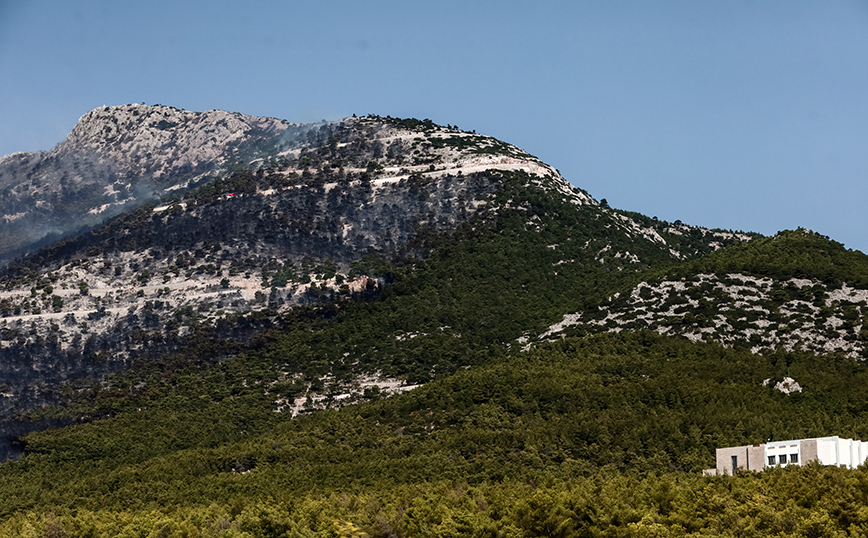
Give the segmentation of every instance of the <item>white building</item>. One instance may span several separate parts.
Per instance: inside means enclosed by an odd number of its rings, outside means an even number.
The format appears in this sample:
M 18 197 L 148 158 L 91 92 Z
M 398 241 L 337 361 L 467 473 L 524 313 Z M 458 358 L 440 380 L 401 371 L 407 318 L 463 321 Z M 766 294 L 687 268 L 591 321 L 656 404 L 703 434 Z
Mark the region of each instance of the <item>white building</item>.
M 817 461 L 824 465 L 835 465 L 847 468 L 854 468 L 868 460 L 868 442 L 832 436 L 828 437 L 771 442 L 764 444 L 722 448 L 716 449 L 716 468 L 706 470 L 704 474 L 733 474 L 740 470 L 760 471 L 765 468 L 777 466 L 802 465 L 811 461 Z

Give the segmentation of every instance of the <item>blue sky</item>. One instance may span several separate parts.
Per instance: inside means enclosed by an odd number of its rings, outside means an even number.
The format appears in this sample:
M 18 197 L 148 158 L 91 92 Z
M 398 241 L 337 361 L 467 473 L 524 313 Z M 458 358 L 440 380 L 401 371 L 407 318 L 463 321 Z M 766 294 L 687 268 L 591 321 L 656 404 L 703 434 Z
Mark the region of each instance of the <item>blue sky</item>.
M 415 2 L 383 1 L 149 1 L 0 0 L 0 154 L 54 147 L 72 128 L 80 116 L 94 107 L 134 102 L 161 103 L 191 110 L 223 109 L 304 122 L 366 114 L 427 118 L 510 141 L 559 169 L 569 181 L 616 207 L 671 221 L 764 233 L 804 226 L 868 253 L 868 1 L 564 1 L 560 2 L 462 1 Z

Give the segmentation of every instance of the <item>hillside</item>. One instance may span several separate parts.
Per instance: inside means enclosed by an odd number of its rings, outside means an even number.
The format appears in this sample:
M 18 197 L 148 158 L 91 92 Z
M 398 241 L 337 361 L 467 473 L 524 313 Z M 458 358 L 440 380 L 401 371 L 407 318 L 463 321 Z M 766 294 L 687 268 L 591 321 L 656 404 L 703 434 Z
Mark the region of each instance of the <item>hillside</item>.
M 865 316 L 868 312 L 868 258 L 860 252 L 847 250 L 840 244 L 807 230 L 796 230 L 721 250 L 644 281 L 626 291 L 620 290 L 595 307 L 581 312 L 565 315 L 562 321 L 549 327 L 539 338 L 547 339 L 565 332 L 571 334 L 591 332 L 651 329 L 662 334 L 680 335 L 692 341 L 713 340 L 733 346 L 746 347 L 755 353 L 797 349 L 819 353 L 840 353 L 853 358 L 868 359 L 868 331 L 865 327 Z
M 143 154 L 132 175 L 167 177 L 164 190 L 99 222 L 67 215 L 82 230 L 10 260 L 0 276 L 0 455 L 21 460 L 0 464 L 0 535 L 321 536 L 589 536 L 738 534 L 829 535 L 868 526 L 860 507 L 865 472 L 809 467 L 770 470 L 754 477 L 700 477 L 717 447 L 800 437 L 839 435 L 867 439 L 864 311 L 868 304 L 868 258 L 807 230 L 786 231 L 771 237 L 667 222 L 610 207 L 568 183 L 554 168 L 507 142 L 423 120 L 371 116 L 312 126 L 269 120 L 251 136 L 254 119 L 229 114 L 241 123 L 225 137 L 240 144 L 191 176 L 171 167 L 176 158 Z M 163 130 L 180 129 L 188 141 L 200 140 L 193 125 L 216 115 L 129 105 L 87 114 L 81 126 L 118 118 L 118 133 L 85 129 L 70 138 L 108 154 L 133 151 Z M 797 380 L 800 391 L 781 390 L 785 377 Z M 134 110 L 151 122 L 119 121 Z
M 360 396 L 366 386 L 414 384 L 470 363 L 472 354 L 491 346 L 507 345 L 548 319 L 551 307 L 567 308 L 632 273 L 691 258 L 747 236 L 665 223 L 605 207 L 563 180 L 555 170 L 517 148 L 496 139 L 416 120 L 368 117 L 319 126 L 300 146 L 261 160 L 254 169 L 235 172 L 168 199 L 121 214 L 100 227 L 63 240 L 11 264 L 0 278 L 0 345 L 7 359 L 0 366 L 3 381 L 1 407 L 9 413 L 64 400 L 64 391 L 92 386 L 104 374 L 180 354 L 192 360 L 220 361 L 262 341 L 263 335 L 292 328 L 286 317 L 297 306 L 375 300 L 384 284 L 399 303 L 413 312 L 396 321 L 384 310 L 379 319 L 368 307 L 345 306 L 353 327 L 366 326 L 365 337 L 350 334 L 342 341 L 365 340 L 360 349 L 321 349 L 329 359 L 312 372 L 302 361 L 285 376 L 304 374 L 309 384 L 338 377 L 337 386 L 314 392 L 314 401 L 348 393 Z M 407 352 L 432 344 L 450 348 L 440 357 L 410 358 Z M 397 350 L 373 348 L 374 335 L 395 343 Z M 18 435 L 27 418 L 5 427 Z M 303 406 L 288 395 L 288 407 L 298 412 Z M 367 355 L 373 359 L 349 361 L 341 357 Z
M 819 435 L 832 429 L 841 434 L 865 437 L 865 365 L 842 358 L 836 361 L 802 352 L 768 356 L 645 333 L 566 340 L 513 358 L 503 357 L 396 397 L 296 419 L 261 409 L 270 397 L 249 377 L 269 354 L 254 354 L 218 367 L 218 375 L 177 370 L 159 392 L 130 403 L 113 418 L 74 428 L 29 436 L 29 454 L 18 463 L 0 466 L 3 532 L 14 533 L 28 525 L 55 525 L 103 536 L 132 527 L 166 530 L 167 536 L 206 529 L 222 518 L 225 531 L 247 532 L 251 536 L 273 536 L 285 531 L 338 533 L 349 524 L 374 536 L 419 534 L 437 536 L 451 528 L 457 534 L 502 527 L 531 536 L 552 534 L 537 526 L 619 535 L 648 526 L 699 534 L 711 531 L 759 536 L 785 529 L 810 533 L 818 513 L 824 516 L 823 528 L 836 530 L 864 519 L 857 509 L 866 473 L 816 467 L 777 469 L 757 476 L 703 477 L 696 471 L 709 465 L 715 446 Z M 762 378 L 782 375 L 788 369 L 803 381 L 805 391 L 789 396 L 761 384 Z M 46 515 L 40 518 L 24 515 L 32 511 Z

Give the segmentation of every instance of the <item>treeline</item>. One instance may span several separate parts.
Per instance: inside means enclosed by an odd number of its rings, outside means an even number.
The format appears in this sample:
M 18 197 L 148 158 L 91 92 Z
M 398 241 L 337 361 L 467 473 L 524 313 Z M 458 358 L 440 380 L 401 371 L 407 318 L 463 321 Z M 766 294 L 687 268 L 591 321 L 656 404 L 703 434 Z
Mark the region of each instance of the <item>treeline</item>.
M 689 258 L 693 258 L 709 254 L 723 247 L 741 243 L 744 241 L 735 235 L 747 237 L 753 240 L 763 237 L 760 233 L 715 229 L 704 229 L 700 227 L 687 225 L 678 220 L 672 223 L 635 212 L 616 209 L 617 213 L 625 215 L 643 226 L 654 229 L 658 233 L 665 238 L 667 245 L 680 252 Z
M 699 273 L 742 273 L 779 280 L 787 280 L 792 278 L 817 279 L 832 288 L 840 288 L 842 283 L 858 288 L 868 288 L 868 257 L 858 250 L 846 249 L 844 245 L 812 231 L 800 229 L 783 231 L 772 237 L 758 238 L 744 244 L 738 244 L 684 264 L 671 272 L 671 276 L 682 277 Z
M 440 481 L 376 490 L 343 488 L 296 495 L 281 494 L 265 499 L 252 499 L 242 494 L 226 503 L 139 508 L 130 510 L 92 509 L 60 510 L 56 512 L 18 514 L 0 523 L 0 536 L 150 536 L 175 537 L 208 536 L 269 538 L 303 536 L 439 537 L 448 536 L 485 537 L 516 536 L 540 537 L 715 536 L 750 537 L 785 536 L 862 536 L 868 528 L 868 515 L 863 507 L 868 503 L 868 472 L 863 468 L 852 470 L 810 465 L 731 477 L 706 478 L 668 473 L 643 478 L 604 474 L 566 481 L 545 477 L 532 481 L 507 481 L 473 486 L 461 481 Z

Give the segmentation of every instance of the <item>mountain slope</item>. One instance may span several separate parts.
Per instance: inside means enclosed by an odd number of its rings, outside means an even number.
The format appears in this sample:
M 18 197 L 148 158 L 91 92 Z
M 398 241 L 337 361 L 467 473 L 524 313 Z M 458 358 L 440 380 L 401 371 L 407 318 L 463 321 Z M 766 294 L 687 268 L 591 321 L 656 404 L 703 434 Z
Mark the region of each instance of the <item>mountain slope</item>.
M 544 340 L 566 330 L 570 333 L 601 330 L 616 331 L 650 328 L 662 334 L 679 334 L 693 341 L 711 339 L 731 345 L 746 346 L 754 352 L 801 349 L 819 353 L 836 352 L 862 359 L 868 357 L 868 332 L 865 328 L 865 316 L 868 312 L 868 258 L 859 251 L 849 251 L 840 244 L 806 230 L 797 230 L 727 248 L 705 257 L 692 261 L 642 282 L 628 290 L 621 290 L 596 307 L 565 316 L 541 335 Z
M 353 379 L 369 378 L 386 384 L 417 383 L 474 362 L 474 354 L 542 330 L 555 312 L 587 302 L 587 297 L 611 288 L 629 275 L 715 250 L 722 242 L 747 239 L 725 232 L 672 225 L 604 207 L 562 179 L 555 170 L 519 149 L 491 138 L 414 120 L 369 117 L 320 126 L 314 138 L 259 163 L 255 170 L 239 171 L 162 202 L 121 215 L 104 226 L 57 243 L 11 265 L 0 280 L 0 344 L 7 359 L 0 366 L 4 383 L 2 409 L 20 411 L 63 399 L 64 386 L 89 387 L 104 374 L 181 353 L 191 360 L 220 361 L 262 340 L 261 335 L 289 329 L 289 336 L 268 336 L 290 342 L 300 337 L 285 320 L 292 307 L 375 297 L 384 284 L 393 304 L 376 312 L 356 305 L 338 308 L 355 321 L 334 325 L 344 345 L 316 344 L 316 353 L 326 360 L 296 359 L 289 376 L 303 373 L 307 386 L 315 385 L 314 402 L 348 393 L 361 394 L 364 387 L 346 388 Z M 297 394 L 284 394 L 288 407 L 296 411 L 306 406 Z
M 398 488 L 440 481 L 473 487 L 488 484 L 576 484 L 588 476 L 608 482 L 622 473 L 635 479 L 662 475 L 678 481 L 709 466 L 716 446 L 822 435 L 831 430 L 844 435 L 865 436 L 865 365 L 844 359 L 835 361 L 804 353 L 784 353 L 758 358 L 749 352 L 644 333 L 567 340 L 510 358 L 504 357 L 394 398 L 292 420 L 260 408 L 269 399 L 263 385 L 246 383 L 261 357 L 248 356 L 220 367 L 221 376 L 197 376 L 194 371 L 174 372 L 175 390 L 139 400 L 113 418 L 80 427 L 29 436 L 31 454 L 17 464 L 0 467 L 0 490 L 7 500 L 2 517 L 23 511 L 114 510 L 125 514 L 159 506 L 180 510 L 212 505 L 229 506 L 239 498 L 269 505 L 282 498 L 316 491 L 325 498 L 360 491 L 381 498 Z M 789 369 L 804 381 L 805 392 L 788 396 L 763 385 L 761 379 L 783 374 Z M 35 475 L 54 477 L 50 491 L 26 478 Z
M 0 260 L 28 250 L 33 243 L 70 234 L 165 194 L 238 165 L 249 168 L 253 160 L 276 152 L 277 147 L 290 147 L 313 128 L 270 118 L 261 118 L 220 111 L 197 113 L 164 106 L 131 105 L 104 107 L 90 111 L 82 117 L 67 139 L 50 151 L 19 153 L 0 158 Z

